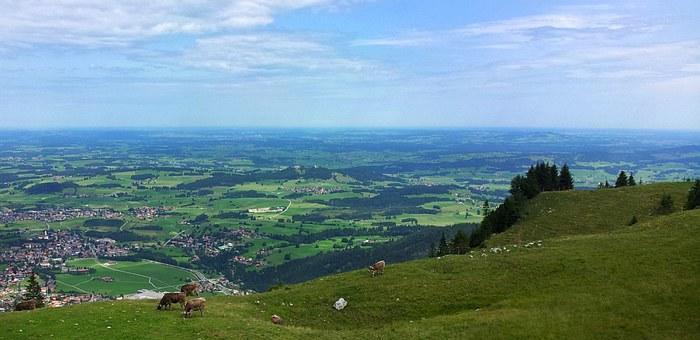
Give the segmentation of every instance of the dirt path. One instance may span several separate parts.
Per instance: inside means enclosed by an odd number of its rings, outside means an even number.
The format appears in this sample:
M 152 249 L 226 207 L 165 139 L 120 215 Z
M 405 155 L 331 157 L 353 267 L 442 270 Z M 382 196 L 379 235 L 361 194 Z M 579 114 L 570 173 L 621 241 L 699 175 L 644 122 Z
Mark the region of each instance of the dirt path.
M 112 268 L 102 263 L 97 259 L 95 259 L 95 262 L 102 267 L 106 269 L 114 271 L 132 275 L 145 278 L 148 279 L 148 283 L 155 289 L 159 288 L 152 282 L 152 277 L 144 275 L 126 271 L 118 269 Z
M 282 211 L 277 214 L 272 216 L 271 218 L 274 218 L 279 216 L 285 213 L 290 208 L 292 204 L 292 200 L 288 200 L 289 202 L 287 207 Z
M 56 282 L 73 288 L 81 292 L 89 294 L 91 293 L 87 291 L 80 288 L 76 286 L 65 282 L 60 280 L 56 280 Z

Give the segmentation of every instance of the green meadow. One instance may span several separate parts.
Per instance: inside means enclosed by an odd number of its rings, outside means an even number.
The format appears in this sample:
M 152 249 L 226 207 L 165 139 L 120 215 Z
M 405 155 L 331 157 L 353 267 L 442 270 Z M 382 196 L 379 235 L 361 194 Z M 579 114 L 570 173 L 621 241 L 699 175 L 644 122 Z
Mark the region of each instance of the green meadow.
M 84 267 L 93 269 L 94 273 L 84 274 L 56 274 L 57 291 L 81 293 L 91 293 L 115 296 L 133 293 L 140 289 L 147 289 L 157 291 L 178 291 L 181 285 L 194 279 L 193 275 L 188 271 L 163 264 L 149 261 L 134 262 L 130 261 L 114 261 L 90 259 L 69 260 L 69 267 Z M 103 278 L 111 278 L 111 282 L 106 282 Z

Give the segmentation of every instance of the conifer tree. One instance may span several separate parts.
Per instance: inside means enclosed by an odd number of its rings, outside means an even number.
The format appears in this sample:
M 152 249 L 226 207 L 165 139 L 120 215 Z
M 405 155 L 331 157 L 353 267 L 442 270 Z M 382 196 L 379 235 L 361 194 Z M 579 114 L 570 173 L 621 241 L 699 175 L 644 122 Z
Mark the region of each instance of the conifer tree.
M 685 209 L 689 210 L 699 208 L 700 206 L 700 179 L 699 179 L 697 180 L 696 180 L 693 186 L 689 192 L 687 202 L 686 204 Z
M 562 190 L 570 190 L 574 189 L 573 180 L 571 173 L 567 164 L 564 164 L 560 172 L 559 181 L 559 189 Z
M 433 241 L 430 245 L 429 252 L 429 257 L 431 257 L 431 258 L 436 256 L 436 249 L 435 244 Z
M 636 182 L 632 173 L 630 173 L 630 175 L 628 179 L 628 186 L 636 186 L 637 183 Z
M 628 179 L 626 174 L 625 171 L 620 171 L 620 172 L 616 181 L 615 186 L 616 188 L 621 187 L 627 186 L 628 184 Z
M 490 212 L 489 200 L 485 200 L 482 207 L 483 212 L 483 216 L 487 216 Z
M 656 210 L 656 213 L 660 215 L 667 214 L 671 213 L 673 210 L 673 202 L 672 197 L 668 194 L 663 194 L 661 199 Z
M 604 186 L 604 188 L 610 188 L 611 186 L 607 180 L 606 179 Z
M 44 307 L 44 297 L 41 291 L 40 285 L 36 277 L 35 273 L 32 273 L 28 281 L 27 290 L 23 297 L 23 300 L 27 301 L 32 299 L 36 301 L 36 307 Z
M 436 255 L 438 256 L 442 256 L 446 255 L 450 253 L 449 249 L 449 245 L 447 243 L 444 232 L 443 231 L 441 238 L 439 242 L 437 251 Z
M 548 187 L 548 191 L 550 191 L 559 190 L 558 185 L 559 187 L 559 172 L 556 165 L 552 163 L 552 166 L 548 168 L 548 181 L 547 185 Z
M 451 243 L 451 247 L 452 253 L 459 254 L 464 254 L 468 251 L 469 247 L 469 239 L 465 233 L 460 229 L 455 235 Z

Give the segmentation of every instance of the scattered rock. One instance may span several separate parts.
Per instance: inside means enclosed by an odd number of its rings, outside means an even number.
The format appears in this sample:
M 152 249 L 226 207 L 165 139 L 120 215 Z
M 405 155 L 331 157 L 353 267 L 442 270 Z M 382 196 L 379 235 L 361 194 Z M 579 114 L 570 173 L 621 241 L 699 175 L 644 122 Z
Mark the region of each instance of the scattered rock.
M 333 307 L 337 310 L 342 310 L 346 307 L 348 302 L 343 298 L 341 297 L 335 302 Z

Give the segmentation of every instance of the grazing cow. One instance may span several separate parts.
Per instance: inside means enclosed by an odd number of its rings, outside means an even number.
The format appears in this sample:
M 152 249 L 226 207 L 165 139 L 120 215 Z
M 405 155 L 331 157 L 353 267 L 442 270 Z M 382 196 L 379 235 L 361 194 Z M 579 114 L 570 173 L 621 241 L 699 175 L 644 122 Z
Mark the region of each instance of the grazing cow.
M 384 260 L 382 260 L 377 262 L 373 265 L 369 266 L 369 271 L 372 275 L 373 278 L 377 273 L 382 274 L 384 273 L 385 264 L 386 265 Z
M 15 305 L 15 311 L 33 310 L 36 309 L 36 301 L 33 299 L 25 301 L 21 302 L 20 302 Z
M 271 320 L 273 324 L 279 325 L 283 324 L 283 320 L 280 316 L 276 315 L 272 315 Z
M 203 298 L 196 298 L 189 300 L 185 305 L 183 314 L 185 318 L 191 317 L 193 311 L 200 311 L 200 315 L 203 316 L 203 312 L 205 308 L 206 300 Z
M 181 287 L 180 291 L 188 296 L 193 295 L 197 295 L 198 297 L 198 285 L 195 283 L 190 283 L 182 286 Z
M 179 293 L 165 293 L 161 299 L 157 308 L 159 310 L 171 309 L 171 304 L 176 303 L 180 303 L 181 310 L 186 302 L 186 294 L 181 292 Z

